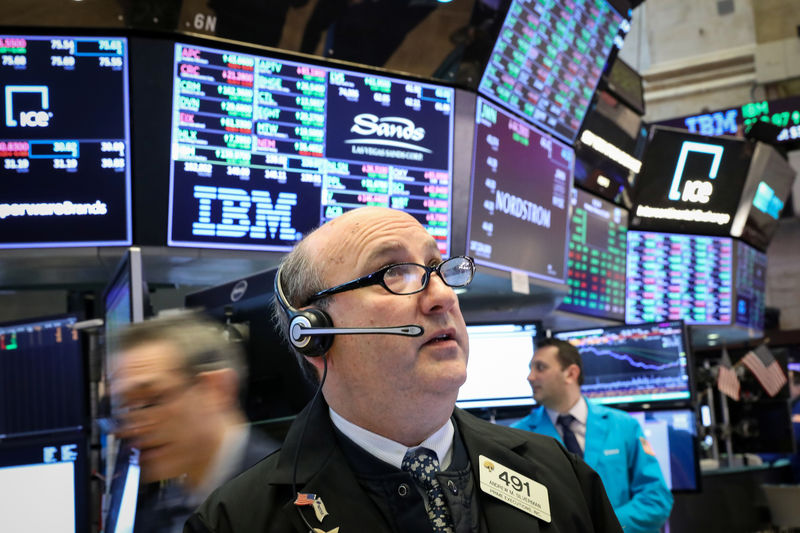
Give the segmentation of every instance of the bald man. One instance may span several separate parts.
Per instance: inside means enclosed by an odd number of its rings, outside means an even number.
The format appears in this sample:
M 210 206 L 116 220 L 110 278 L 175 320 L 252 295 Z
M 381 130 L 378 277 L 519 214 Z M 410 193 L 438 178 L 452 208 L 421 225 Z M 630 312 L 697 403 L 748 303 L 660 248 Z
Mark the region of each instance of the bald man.
M 474 532 L 545 531 L 560 532 L 621 531 L 597 473 L 550 438 L 489 424 L 453 407 L 466 375 L 468 339 L 455 288 L 468 286 L 474 274 L 474 264 L 469 257 L 442 258 L 435 240 L 413 216 L 392 209 L 371 207 L 349 211 L 310 234 L 283 260 L 278 276 L 285 303 L 278 296 L 275 312 L 290 343 L 289 321 L 298 309 L 325 313 L 336 327 L 364 328 L 413 325 L 423 329 L 421 336 L 378 334 L 334 336 L 331 345 L 321 342 L 317 356 L 302 348 L 294 354 L 311 379 L 321 384 L 321 397 L 311 401 L 289 430 L 283 449 L 215 492 L 187 522 L 186 532 Z

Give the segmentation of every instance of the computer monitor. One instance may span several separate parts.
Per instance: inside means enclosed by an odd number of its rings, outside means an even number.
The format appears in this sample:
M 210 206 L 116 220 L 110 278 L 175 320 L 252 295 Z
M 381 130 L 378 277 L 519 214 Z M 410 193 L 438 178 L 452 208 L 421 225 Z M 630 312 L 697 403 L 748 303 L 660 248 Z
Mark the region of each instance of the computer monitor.
M 128 43 L 125 37 L 45 34 L 0 34 L 0 77 L 3 83 L 4 114 L 0 124 L 0 214 L 3 229 L 0 233 L 0 248 L 24 248 L 128 245 L 132 243 L 130 186 L 130 146 L 128 100 Z
M 469 337 L 470 352 L 467 369 L 467 379 L 460 389 L 456 404 L 459 408 L 470 409 L 492 409 L 530 406 L 534 404 L 531 388 L 526 379 L 530 371 L 529 365 L 533 355 L 535 339 L 541 330 L 536 323 L 499 323 L 497 324 L 475 324 L 466 326 Z
M 574 153 L 571 147 L 530 126 L 483 98 L 477 99 L 475 135 L 467 237 L 467 253 L 474 257 L 477 264 L 509 272 L 518 271 L 534 278 L 564 284 L 566 276 L 566 262 L 569 201 L 573 175 Z
M 577 188 L 572 190 L 572 209 L 569 244 L 567 278 L 569 293 L 560 305 L 559 310 L 614 320 L 623 321 L 625 313 L 625 297 L 626 247 L 628 211 Z
M 132 533 L 134 529 L 141 468 L 139 464 L 139 450 L 121 443 L 120 449 L 116 456 L 116 464 L 112 478 L 109 483 L 110 487 L 108 511 L 105 517 L 103 528 L 104 533 Z
M 606 87 L 635 111 L 640 115 L 645 115 L 645 107 L 643 83 L 641 75 L 634 69 L 624 61 L 617 56 L 609 68 L 607 73 L 604 77 Z
M 116 337 L 127 325 L 144 320 L 146 304 L 149 300 L 145 281 L 143 276 L 142 257 L 141 249 L 137 247 L 130 247 L 123 255 L 103 293 L 105 341 L 105 377 L 108 378 L 113 370 L 112 360 L 117 351 L 115 343 Z
M 679 409 L 675 410 L 657 410 L 629 412 L 639 423 L 657 459 L 667 486 L 674 492 L 695 492 L 701 490 L 701 478 L 699 474 L 699 460 L 695 414 L 692 409 Z
M 174 45 L 172 126 L 168 245 L 287 252 L 305 233 L 351 209 L 362 206 L 386 206 L 412 213 L 436 240 L 443 255 L 449 255 L 451 219 L 454 89 L 426 81 L 342 68 L 331 63 L 313 63 L 268 53 L 261 49 L 198 40 L 199 44 L 179 43 Z
M 734 259 L 733 242 L 732 238 L 666 233 L 648 232 L 629 230 L 627 237 L 627 286 L 625 322 L 631 324 L 683 319 L 687 324 L 730 325 L 733 319 Z
M 582 359 L 584 382 L 580 390 L 589 400 L 598 403 L 649 408 L 653 406 L 665 407 L 690 404 L 693 394 L 693 365 L 687 340 L 686 329 L 682 320 L 632 325 L 627 325 L 558 332 L 553 335 L 572 344 L 578 349 Z
M 512 0 L 479 85 L 479 92 L 502 103 L 527 120 L 548 132 L 570 143 L 575 139 L 607 62 L 615 45 L 620 48 L 622 38 L 630 27 L 628 21 L 605 0 L 589 2 L 531 2 Z
M 0 501 L 0 531 L 9 532 L 21 531 L 57 533 L 81 533 L 89 530 L 88 523 L 89 496 L 88 491 L 88 466 L 86 437 L 80 434 L 70 435 L 46 436 L 29 439 L 0 440 L 0 485 L 3 489 Z
M 766 309 L 766 284 L 767 254 L 756 249 L 742 242 L 735 241 L 735 252 L 736 256 L 735 269 L 736 287 L 735 300 L 735 324 L 759 332 L 763 332 Z
M 76 314 L 50 317 L 33 318 L 20 321 L 0 323 L 0 442 L 7 438 L 29 437 L 66 431 L 80 431 L 86 427 L 88 411 L 88 387 L 85 373 L 82 343 L 78 331 L 69 327 L 78 321 Z

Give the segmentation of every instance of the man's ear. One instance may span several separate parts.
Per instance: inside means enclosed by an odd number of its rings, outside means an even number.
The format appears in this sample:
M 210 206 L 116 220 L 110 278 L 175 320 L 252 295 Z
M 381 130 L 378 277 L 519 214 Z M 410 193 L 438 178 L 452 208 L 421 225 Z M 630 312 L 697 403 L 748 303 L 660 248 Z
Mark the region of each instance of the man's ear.
M 566 375 L 570 380 L 571 382 L 578 383 L 581 370 L 579 366 L 573 363 L 566 368 Z
M 224 368 L 220 369 L 198 373 L 196 377 L 206 389 L 214 393 L 214 403 L 219 406 L 226 409 L 237 408 L 238 404 L 239 385 L 237 372 L 230 368 Z

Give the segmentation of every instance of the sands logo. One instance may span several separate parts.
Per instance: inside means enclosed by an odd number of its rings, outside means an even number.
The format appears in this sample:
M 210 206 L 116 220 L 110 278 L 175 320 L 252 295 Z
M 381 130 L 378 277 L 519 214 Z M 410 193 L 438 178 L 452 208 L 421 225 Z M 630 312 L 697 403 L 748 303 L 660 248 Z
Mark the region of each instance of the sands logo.
M 49 108 L 49 89 L 47 86 L 33 85 L 28 86 L 24 85 L 6 85 L 5 90 L 5 123 L 7 127 L 48 127 L 50 118 L 53 116 L 52 112 L 46 112 Z M 18 120 L 14 117 L 14 96 L 21 93 L 38 93 L 40 97 L 40 109 L 36 110 L 27 110 L 19 111 Z
M 429 149 L 404 141 L 413 141 L 417 142 L 423 140 L 425 136 L 425 128 L 417 127 L 412 120 L 402 117 L 379 117 L 370 113 L 362 113 L 354 117 L 354 123 L 350 130 L 353 133 L 364 136 L 374 136 L 370 138 L 359 138 L 344 140 L 348 144 L 369 144 L 408 149 L 420 152 L 431 153 Z

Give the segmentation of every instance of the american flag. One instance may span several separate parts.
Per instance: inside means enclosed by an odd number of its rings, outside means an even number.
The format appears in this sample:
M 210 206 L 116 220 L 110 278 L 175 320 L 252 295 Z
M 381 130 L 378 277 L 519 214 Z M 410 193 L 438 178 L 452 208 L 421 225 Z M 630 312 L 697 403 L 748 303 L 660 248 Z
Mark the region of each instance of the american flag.
M 741 386 L 735 370 L 732 365 L 727 349 L 723 347 L 718 369 L 717 384 L 717 388 L 722 392 L 737 402 L 740 398 L 740 390 Z
M 309 505 L 313 505 L 316 498 L 316 494 L 310 493 L 298 493 L 294 504 L 298 506 Z
M 758 347 L 750 351 L 743 357 L 742 362 L 751 370 L 767 393 L 771 396 L 775 396 L 788 381 L 780 365 L 766 346 L 762 344 Z

